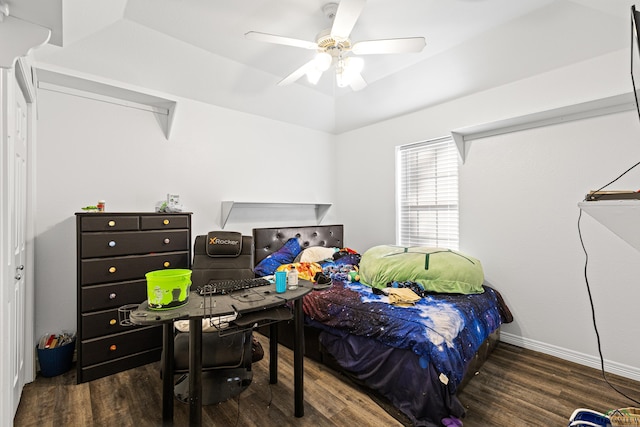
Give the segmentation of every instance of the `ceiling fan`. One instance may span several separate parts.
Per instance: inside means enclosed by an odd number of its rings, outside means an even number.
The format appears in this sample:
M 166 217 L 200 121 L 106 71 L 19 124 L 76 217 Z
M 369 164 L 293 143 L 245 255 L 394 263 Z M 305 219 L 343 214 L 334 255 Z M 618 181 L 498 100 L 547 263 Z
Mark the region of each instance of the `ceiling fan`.
M 326 4 L 322 9 L 324 13 L 332 22 L 332 26 L 320 32 L 314 42 L 253 31 L 246 32 L 245 37 L 249 39 L 264 42 L 297 47 L 317 51 L 315 58 L 309 61 L 294 71 L 279 82 L 278 86 L 289 85 L 305 75 L 311 84 L 317 84 L 323 72 L 327 70 L 333 65 L 336 73 L 336 82 L 339 87 L 349 86 L 354 90 L 360 90 L 368 85 L 361 74 L 365 62 L 356 55 L 408 53 L 420 52 L 426 44 L 424 37 L 399 38 L 363 41 L 352 43 L 349 37 L 365 5 L 366 0 L 341 0 L 339 4 L 333 3 Z

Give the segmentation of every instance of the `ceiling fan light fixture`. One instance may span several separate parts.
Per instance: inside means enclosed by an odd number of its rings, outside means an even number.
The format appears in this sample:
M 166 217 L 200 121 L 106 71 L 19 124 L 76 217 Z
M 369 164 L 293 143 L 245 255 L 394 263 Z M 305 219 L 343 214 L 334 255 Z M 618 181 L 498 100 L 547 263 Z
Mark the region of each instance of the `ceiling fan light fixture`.
M 345 69 L 349 73 L 361 73 L 364 67 L 364 61 L 362 58 L 356 57 L 349 57 L 345 59 Z
M 314 60 L 316 69 L 321 72 L 326 71 L 330 66 L 332 62 L 332 57 L 329 53 L 325 52 L 319 52 L 316 56 Z
M 360 74 L 364 66 L 364 62 L 362 58 L 354 57 L 348 57 L 340 60 L 336 69 L 336 80 L 338 87 L 345 87 L 350 86 L 356 76 Z

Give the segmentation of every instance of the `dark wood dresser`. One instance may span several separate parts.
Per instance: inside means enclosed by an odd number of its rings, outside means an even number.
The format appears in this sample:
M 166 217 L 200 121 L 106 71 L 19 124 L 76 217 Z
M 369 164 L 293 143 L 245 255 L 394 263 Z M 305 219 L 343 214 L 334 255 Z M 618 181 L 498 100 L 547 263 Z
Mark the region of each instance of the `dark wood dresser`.
M 162 326 L 124 326 L 120 324 L 118 308 L 128 304 L 140 303 L 147 299 L 147 292 L 145 274 L 150 271 L 172 268 L 190 268 L 191 258 L 191 213 L 76 213 L 77 244 L 77 382 L 82 383 L 155 361 L 160 360 L 162 348 Z

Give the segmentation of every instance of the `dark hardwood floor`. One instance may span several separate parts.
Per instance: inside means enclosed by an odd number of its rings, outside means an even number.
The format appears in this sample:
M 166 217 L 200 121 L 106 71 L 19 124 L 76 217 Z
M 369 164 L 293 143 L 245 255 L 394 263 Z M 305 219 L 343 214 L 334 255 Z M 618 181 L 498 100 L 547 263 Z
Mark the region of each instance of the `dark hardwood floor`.
M 588 408 L 601 412 L 605 412 L 610 409 L 637 405 L 616 392 L 604 381 L 601 371 L 570 362 L 551 356 L 499 342 L 498 347 L 478 373 L 458 396 L 467 409 L 467 414 L 464 420 L 464 427 L 507 426 L 567 426 L 569 418 L 576 408 Z M 636 400 L 640 400 L 640 383 L 623 377 L 607 374 L 609 382 L 628 396 Z
M 604 381 L 599 371 L 539 353 L 500 343 L 487 362 L 459 396 L 467 411 L 464 427 L 566 426 L 570 415 L 576 408 L 585 407 L 601 411 L 634 404 L 613 391 Z M 302 419 L 293 417 L 293 383 L 292 352 L 282 346 L 279 352 L 279 382 L 275 386 L 268 383 L 268 356 L 254 364 L 253 383 L 239 397 L 217 405 L 205 406 L 203 412 L 203 426 L 401 426 L 407 422 L 400 416 L 392 417 L 368 394 L 341 375 L 310 360 L 305 360 L 305 415 Z M 159 376 L 159 365 L 155 363 L 87 383 L 76 385 L 75 369 L 52 379 L 40 377 L 26 386 L 14 421 L 14 426 L 161 426 L 161 380 Z M 633 398 L 640 399 L 640 383 L 614 376 L 608 376 L 611 383 Z M 188 406 L 175 400 L 174 417 L 176 426 L 188 426 Z M 266 350 L 267 339 L 256 333 Z

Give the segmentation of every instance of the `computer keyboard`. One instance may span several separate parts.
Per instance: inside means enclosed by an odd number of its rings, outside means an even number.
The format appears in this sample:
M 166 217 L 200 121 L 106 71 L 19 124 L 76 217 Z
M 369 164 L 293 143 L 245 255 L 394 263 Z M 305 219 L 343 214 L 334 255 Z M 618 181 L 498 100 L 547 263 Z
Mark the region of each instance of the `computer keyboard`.
M 268 280 L 264 278 L 253 278 L 251 279 L 237 279 L 212 282 L 206 285 L 200 286 L 196 289 L 197 293 L 202 296 L 217 295 L 223 295 L 233 293 L 231 292 L 257 287 L 271 285 L 272 283 Z

